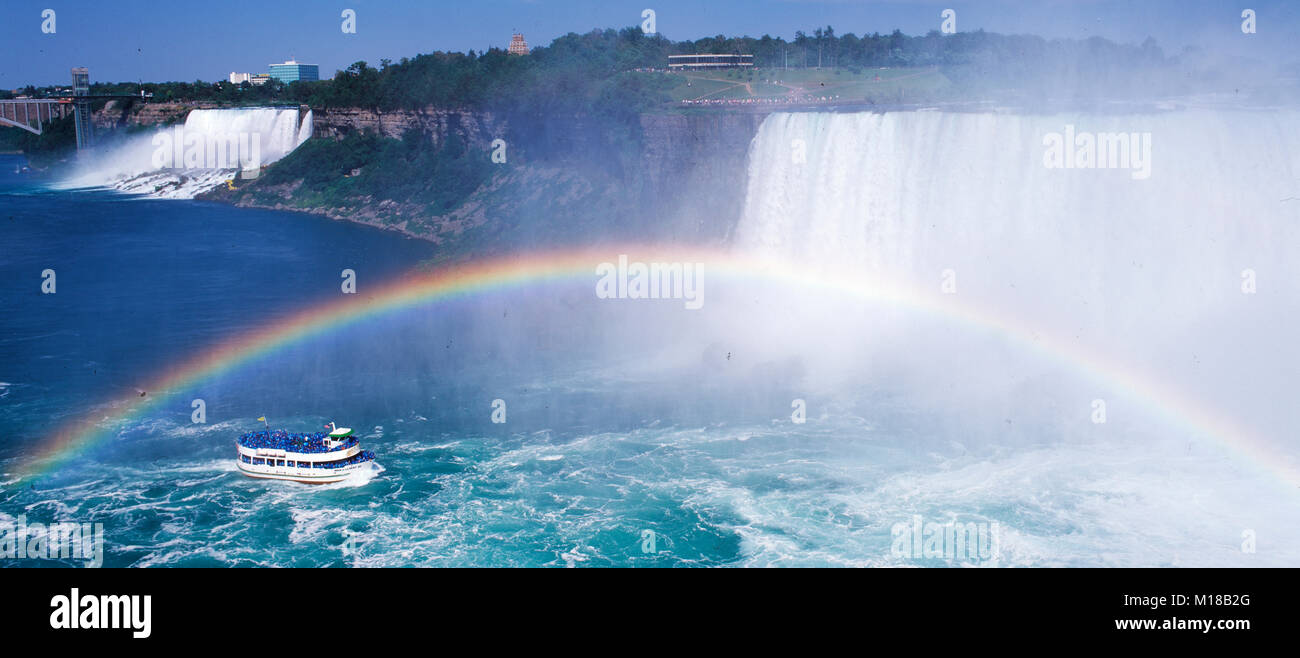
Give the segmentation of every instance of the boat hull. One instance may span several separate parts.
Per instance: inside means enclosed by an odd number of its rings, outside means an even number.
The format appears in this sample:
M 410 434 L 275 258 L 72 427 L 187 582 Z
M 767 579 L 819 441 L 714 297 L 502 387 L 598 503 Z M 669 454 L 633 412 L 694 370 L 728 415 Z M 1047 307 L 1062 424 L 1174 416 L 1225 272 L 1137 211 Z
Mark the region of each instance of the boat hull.
M 343 481 L 356 472 L 370 468 L 370 462 L 363 462 L 333 469 L 324 474 L 306 473 L 301 469 L 282 467 L 276 467 L 268 469 L 262 469 L 258 467 L 236 462 L 237 467 L 244 475 L 255 478 L 291 481 L 309 484 L 325 484 Z M 317 471 L 322 469 L 309 469 Z

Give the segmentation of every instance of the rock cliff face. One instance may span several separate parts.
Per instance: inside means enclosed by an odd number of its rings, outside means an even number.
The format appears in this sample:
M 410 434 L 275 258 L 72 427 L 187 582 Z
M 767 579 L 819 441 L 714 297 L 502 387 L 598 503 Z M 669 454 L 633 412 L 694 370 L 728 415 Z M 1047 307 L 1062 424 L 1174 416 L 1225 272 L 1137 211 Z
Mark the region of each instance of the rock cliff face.
M 640 115 L 632 125 L 618 124 L 621 134 L 611 134 L 611 124 L 580 116 L 502 117 L 483 112 L 431 108 L 415 111 L 381 111 L 365 108 L 313 109 L 313 138 L 338 140 L 353 132 L 375 133 L 398 140 L 412 130 L 423 133 L 435 148 L 454 135 L 469 149 L 491 150 L 494 139 L 505 139 L 510 165 L 472 196 L 469 207 L 441 216 L 422 216 L 418 208 L 393 199 L 354 199 L 338 207 L 323 207 L 298 193 L 295 186 L 225 199 L 233 203 L 299 210 L 398 230 L 440 243 L 468 228 L 485 231 L 520 231 L 541 221 L 556 229 L 575 227 L 597 239 L 604 237 L 714 243 L 726 242 L 740 216 L 746 191 L 748 149 L 765 115 L 760 113 L 722 110 L 691 113 L 666 112 Z M 197 104 L 110 104 L 96 115 L 96 123 L 106 129 L 182 121 Z M 211 197 L 219 200 L 229 196 L 217 191 Z
M 455 133 L 472 145 L 486 147 L 495 139 L 504 135 L 504 124 L 489 113 L 473 112 L 428 108 L 417 111 L 380 111 L 363 108 L 330 108 L 326 109 L 313 109 L 313 136 L 321 138 L 340 138 L 351 132 L 370 132 L 380 134 L 385 137 L 400 139 L 410 130 L 417 130 L 430 136 L 436 146 L 450 134 Z
M 750 145 L 765 115 L 753 113 L 732 113 L 712 112 L 705 114 L 643 114 L 640 119 L 643 135 L 643 157 L 649 178 L 649 186 L 657 192 L 668 192 L 676 188 L 681 178 L 705 178 L 715 182 L 744 182 L 744 162 Z
M 636 192 L 643 203 L 659 215 L 668 215 L 684 207 L 683 201 L 707 200 L 712 216 L 738 214 L 745 184 L 747 151 L 765 115 L 752 113 L 711 112 L 694 114 L 666 113 L 641 115 L 639 166 L 626 166 L 613 172 L 622 176 L 625 189 Z M 377 132 L 389 138 L 401 138 L 407 131 L 418 130 L 430 136 L 435 146 L 454 133 L 471 147 L 489 149 L 494 138 L 508 139 L 512 133 L 503 119 L 489 114 L 428 108 L 420 111 L 381 112 L 358 108 L 314 110 L 314 137 L 339 138 L 351 132 Z M 619 169 L 617 158 L 606 150 L 599 136 L 582 116 L 527 120 L 529 125 L 514 128 L 528 135 L 526 147 L 517 151 L 511 143 L 509 153 L 534 162 L 541 159 L 578 164 L 607 162 L 606 170 Z
M 644 205 L 653 214 L 673 222 L 676 234 L 714 242 L 726 239 L 739 219 L 746 191 L 748 149 L 765 115 L 752 113 L 709 112 L 696 114 L 645 114 L 640 117 L 642 133 L 642 165 Z
M 183 122 L 190 111 L 196 109 L 212 109 L 220 106 L 213 103 L 141 103 L 137 101 L 109 100 L 101 110 L 94 111 L 93 120 L 96 131 L 108 131 L 138 126 L 165 125 Z
M 538 180 L 584 180 L 582 198 L 605 196 L 603 207 L 619 208 L 618 215 L 607 220 L 635 233 L 656 239 L 714 242 L 726 241 L 739 217 L 744 200 L 749 146 L 765 116 L 759 113 L 714 111 L 689 114 L 675 113 L 642 114 L 638 122 L 637 153 L 620 150 L 627 144 L 602 133 L 597 123 L 582 116 L 513 117 L 509 120 L 486 113 L 435 109 L 383 112 L 361 108 L 314 109 L 314 137 L 339 139 L 351 132 L 374 132 L 396 139 L 415 129 L 426 134 L 435 147 L 454 134 L 468 147 L 487 150 L 495 139 L 506 139 L 510 162 L 537 170 L 537 175 L 515 175 L 514 184 Z M 423 224 L 438 224 L 439 218 L 429 218 L 430 223 L 413 217 L 403 221 L 401 230 L 418 235 Z M 476 196 L 476 203 L 492 205 L 492 198 L 506 193 L 503 185 L 495 185 Z M 497 207 L 498 214 L 521 205 L 512 201 Z M 546 195 L 520 194 L 536 198 Z

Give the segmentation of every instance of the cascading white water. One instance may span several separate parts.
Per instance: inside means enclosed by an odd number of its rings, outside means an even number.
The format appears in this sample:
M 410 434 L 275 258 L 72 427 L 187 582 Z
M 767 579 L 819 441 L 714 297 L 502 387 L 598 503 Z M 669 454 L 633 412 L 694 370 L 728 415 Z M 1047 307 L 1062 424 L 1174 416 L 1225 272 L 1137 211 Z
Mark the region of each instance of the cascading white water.
M 846 267 L 938 289 L 943 270 L 955 273 L 961 292 L 1006 302 L 1013 286 L 1019 298 L 1034 298 L 1022 311 L 1040 315 L 1050 310 L 1105 312 L 1113 332 L 1135 328 L 1114 323 L 1157 302 L 1168 320 L 1188 320 L 1205 307 L 1240 295 L 1242 270 L 1251 269 L 1275 291 L 1298 287 L 1292 251 L 1297 244 L 1300 209 L 1300 113 L 1187 112 L 1122 116 L 1022 116 L 920 112 L 877 114 L 774 114 L 765 121 L 751 147 L 748 196 L 735 238 L 738 248 L 812 267 Z M 1045 138 L 1067 132 L 1151 134 L 1149 178 L 1141 179 L 1133 169 L 1048 168 L 1045 164 Z
M 183 126 L 168 127 L 128 138 L 124 143 L 107 146 L 90 158 L 65 185 L 73 187 L 109 187 L 123 191 L 167 198 L 189 198 L 220 185 L 241 169 L 250 174 L 260 167 L 280 160 L 312 136 L 312 114 L 310 110 L 300 119 L 298 108 L 240 108 L 236 109 L 202 109 L 190 111 Z
M 950 293 L 1006 325 L 1041 330 L 1156 376 L 1161 381 L 1223 408 L 1277 438 L 1293 436 L 1295 417 L 1284 400 L 1300 364 L 1292 333 L 1300 309 L 1300 267 L 1293 253 L 1300 244 L 1300 114 L 1290 111 L 1269 112 L 1188 110 L 1144 114 L 1027 116 L 938 112 L 773 114 L 765 120 L 751 146 L 747 198 L 733 238 L 734 248 L 809 270 L 833 270 L 898 281 L 914 289 Z M 970 345 L 940 355 L 878 345 L 906 369 L 934 367 L 926 376 L 966 379 L 971 391 L 988 386 L 993 377 L 979 375 L 1006 364 Z M 1125 168 L 1087 167 L 1087 150 L 1109 135 L 1149 135 L 1148 161 Z M 813 311 L 825 311 L 820 327 L 852 315 L 852 308 L 812 305 Z M 906 317 L 890 327 L 905 337 L 914 326 Z M 845 329 L 857 345 L 880 338 Z M 1056 144 L 1072 151 L 1063 162 Z M 1026 382 L 1031 374 L 1008 375 Z

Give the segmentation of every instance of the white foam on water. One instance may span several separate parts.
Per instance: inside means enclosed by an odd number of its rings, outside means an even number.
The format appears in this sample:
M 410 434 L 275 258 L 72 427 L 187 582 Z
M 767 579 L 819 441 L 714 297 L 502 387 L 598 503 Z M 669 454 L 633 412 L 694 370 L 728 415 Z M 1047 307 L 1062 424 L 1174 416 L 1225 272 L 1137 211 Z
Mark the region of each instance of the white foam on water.
M 350 472 L 346 478 L 338 482 L 316 485 L 320 488 L 325 490 L 332 489 L 361 487 L 368 484 L 386 470 L 383 466 L 374 461 L 370 461 L 365 463 L 361 468 Z
M 312 114 L 309 110 L 300 121 L 298 108 L 239 108 L 235 109 L 196 109 L 189 113 L 182 127 L 161 127 L 149 133 L 133 135 L 120 142 L 106 144 L 84 158 L 71 176 L 56 186 L 62 189 L 104 188 L 156 198 L 188 199 L 219 186 L 241 174 L 239 162 L 253 167 L 271 164 L 287 155 L 312 136 Z M 225 159 L 236 166 L 219 167 L 223 161 L 206 152 L 206 144 L 226 145 L 237 144 L 238 157 Z M 178 153 L 184 153 L 190 140 L 204 145 L 205 155 L 196 166 L 187 166 L 186 160 L 173 157 Z

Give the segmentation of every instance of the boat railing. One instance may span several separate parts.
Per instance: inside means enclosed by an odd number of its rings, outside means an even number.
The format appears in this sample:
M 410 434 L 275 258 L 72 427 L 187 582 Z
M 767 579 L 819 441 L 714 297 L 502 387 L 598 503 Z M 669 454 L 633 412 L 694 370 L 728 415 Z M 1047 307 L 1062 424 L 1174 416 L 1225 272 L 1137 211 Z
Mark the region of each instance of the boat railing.
M 323 433 L 307 434 L 291 434 L 284 432 L 263 432 L 245 433 L 239 437 L 238 444 L 247 448 L 264 449 L 274 449 L 307 454 L 327 453 L 351 448 L 358 444 L 358 439 L 354 436 L 349 436 L 337 443 L 332 442 L 328 435 Z
M 241 453 L 239 461 L 254 466 L 265 466 L 269 468 L 300 468 L 323 469 L 335 469 L 355 464 L 375 460 L 375 454 L 370 451 L 358 451 L 357 453 L 344 459 L 331 461 L 315 462 L 288 460 L 275 457 L 260 457 Z M 282 467 L 278 462 L 286 462 Z

